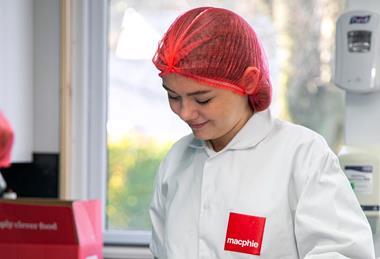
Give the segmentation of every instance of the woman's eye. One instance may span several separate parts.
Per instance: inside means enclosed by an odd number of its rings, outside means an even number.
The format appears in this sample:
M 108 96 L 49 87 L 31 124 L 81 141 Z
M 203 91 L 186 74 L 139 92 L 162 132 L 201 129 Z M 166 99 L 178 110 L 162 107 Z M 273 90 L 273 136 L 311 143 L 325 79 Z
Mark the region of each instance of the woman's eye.
M 196 100 L 197 103 L 203 105 L 209 103 L 209 102 L 212 98 L 204 100 Z
M 179 96 L 173 96 L 169 94 L 168 93 L 168 98 L 171 100 L 178 100 L 179 98 Z

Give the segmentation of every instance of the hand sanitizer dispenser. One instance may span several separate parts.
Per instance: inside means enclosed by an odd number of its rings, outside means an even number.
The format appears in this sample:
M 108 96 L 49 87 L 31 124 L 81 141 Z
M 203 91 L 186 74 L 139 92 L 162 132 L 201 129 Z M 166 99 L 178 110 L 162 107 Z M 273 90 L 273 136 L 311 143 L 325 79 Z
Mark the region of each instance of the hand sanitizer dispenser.
M 341 88 L 350 91 L 358 93 L 368 93 L 380 90 L 380 78 L 378 74 L 380 67 L 380 14 L 369 11 L 351 11 L 340 16 L 337 22 L 336 35 L 336 62 L 334 83 Z
M 346 91 L 345 141 L 345 146 L 343 146 L 339 154 L 340 163 L 370 223 L 374 236 L 376 251 L 376 242 L 380 241 L 380 186 L 380 113 L 380 78 L 379 74 L 380 64 L 380 14 L 370 11 L 348 11 L 338 18 L 336 32 L 336 48 L 334 82 L 337 86 Z M 380 256 L 380 249 L 375 255 Z

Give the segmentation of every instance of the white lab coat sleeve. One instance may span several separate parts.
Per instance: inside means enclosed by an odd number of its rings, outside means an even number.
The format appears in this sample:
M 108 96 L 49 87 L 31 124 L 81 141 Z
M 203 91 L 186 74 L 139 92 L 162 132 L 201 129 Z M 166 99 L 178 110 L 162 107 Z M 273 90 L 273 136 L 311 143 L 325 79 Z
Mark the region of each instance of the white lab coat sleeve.
M 340 258 L 361 259 L 370 259 L 375 258 L 374 249 L 371 230 L 368 222 L 352 190 L 348 180 L 341 169 L 337 158 L 333 152 L 328 148 L 327 144 L 320 143 L 315 146 L 309 146 L 305 152 L 298 157 L 298 164 L 294 173 L 294 179 L 298 200 L 294 214 L 294 225 L 296 240 L 300 258 L 313 259 L 336 259 Z
M 160 165 L 160 166 L 156 174 L 153 194 L 150 206 L 149 212 L 151 220 L 152 226 L 152 236 L 150 244 L 150 248 L 155 258 L 163 259 L 166 257 L 164 251 L 165 251 L 164 246 L 165 221 L 164 202 L 164 198 L 162 194 L 162 180 L 163 168 L 164 160 Z

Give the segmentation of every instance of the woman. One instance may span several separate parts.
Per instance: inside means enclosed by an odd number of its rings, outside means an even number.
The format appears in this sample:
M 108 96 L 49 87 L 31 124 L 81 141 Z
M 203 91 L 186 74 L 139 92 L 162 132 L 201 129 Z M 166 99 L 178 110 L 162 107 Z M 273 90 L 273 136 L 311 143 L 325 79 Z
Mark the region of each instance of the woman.
M 153 59 L 155 66 L 160 70 L 164 88 L 168 93 L 170 108 L 192 128 L 192 134 L 181 139 L 175 144 L 161 164 L 156 177 L 156 184 L 150 210 L 153 232 L 151 247 L 154 256 L 161 259 L 228 258 L 329 258 L 374 258 L 374 249 L 370 227 L 339 165 L 337 158 L 329 148 L 324 139 L 316 133 L 303 127 L 272 118 L 268 109 L 271 99 L 271 86 L 266 58 L 254 31 L 241 17 L 230 11 L 218 8 L 203 7 L 190 10 L 176 19 L 164 36 Z
M 2 168 L 5 168 L 10 166 L 11 160 L 10 162 L 11 156 L 11 151 L 13 143 L 14 136 L 13 131 L 10 125 L 10 124 L 1 111 L 0 112 L 0 197 L 2 197 L 2 193 L 6 188 L 6 183 L 2 176 L 1 171 Z

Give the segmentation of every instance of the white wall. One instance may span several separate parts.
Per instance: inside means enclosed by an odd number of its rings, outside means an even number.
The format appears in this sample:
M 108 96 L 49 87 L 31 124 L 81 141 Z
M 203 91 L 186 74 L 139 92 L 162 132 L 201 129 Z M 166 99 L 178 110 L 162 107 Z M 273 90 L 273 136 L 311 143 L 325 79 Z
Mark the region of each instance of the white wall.
M 59 153 L 59 142 L 60 138 L 59 133 L 59 106 L 60 100 L 59 95 L 60 73 L 60 63 L 59 59 L 60 51 L 60 11 L 59 0 L 34 0 L 34 93 L 33 97 L 34 101 L 34 107 L 33 112 L 34 116 L 33 145 L 33 151 L 40 153 Z
M 33 1 L 29 0 L 1 0 L 0 3 L 0 108 L 8 118 L 14 129 L 15 133 L 15 143 L 12 154 L 12 162 L 31 161 L 31 154 L 33 143 L 33 69 Z
M 46 153 L 59 153 L 59 83 L 60 19 L 59 0 L 0 0 L 0 108 L 11 122 L 15 132 L 15 142 L 12 154 L 12 162 L 31 162 L 33 152 Z
M 378 11 L 379 13 L 380 9 L 380 1 L 376 0 L 348 0 L 347 3 L 347 9 L 351 10 L 352 9 L 360 9 Z

